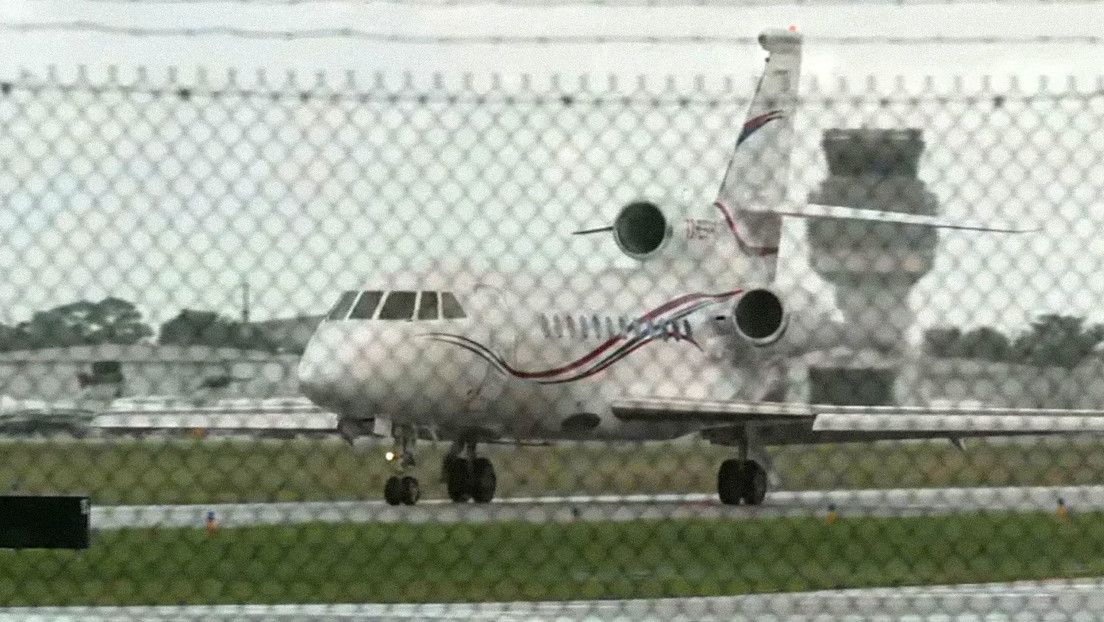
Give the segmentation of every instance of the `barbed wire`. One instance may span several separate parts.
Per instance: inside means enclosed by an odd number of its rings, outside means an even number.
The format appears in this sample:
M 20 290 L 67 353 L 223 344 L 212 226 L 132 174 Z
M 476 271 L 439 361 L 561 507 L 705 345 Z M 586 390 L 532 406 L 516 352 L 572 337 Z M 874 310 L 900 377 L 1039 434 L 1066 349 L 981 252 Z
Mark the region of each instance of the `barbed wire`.
M 498 84 L 489 87 L 493 94 L 482 93 L 470 84 L 460 89 L 447 90 L 443 85 L 433 89 L 418 88 L 407 78 L 406 84 L 397 88 L 386 86 L 383 76 L 377 75 L 374 90 L 359 90 L 351 77 L 345 90 L 330 88 L 298 88 L 291 84 L 269 88 L 241 88 L 231 85 L 221 88 L 180 85 L 174 76 L 167 87 L 120 83 L 103 86 L 80 82 L 63 83 L 54 79 L 47 81 L 0 81 L 0 97 L 6 97 L 18 92 L 104 95 L 111 94 L 174 97 L 181 100 L 237 98 L 277 101 L 298 100 L 302 102 L 319 101 L 367 103 L 392 103 L 407 102 L 420 104 L 439 103 L 450 104 L 559 105 L 566 106 L 643 105 L 655 107 L 703 107 L 742 106 L 748 103 L 747 96 L 697 96 L 653 94 L 644 92 L 636 94 L 594 94 L 559 90 L 545 94 L 513 95 L 503 92 Z M 1104 100 L 1104 78 L 1100 78 L 1095 89 L 1076 91 L 1071 84 L 1067 90 L 1052 93 L 1036 92 L 1022 94 L 999 92 L 885 96 L 872 92 L 859 92 L 798 98 L 798 104 L 804 106 L 830 106 L 842 103 L 854 105 L 868 103 L 880 106 L 960 103 L 969 105 L 988 104 L 998 108 L 1009 104 L 1048 101 L 1076 101 Z
M 105 4 L 154 5 L 158 4 L 177 5 L 202 5 L 225 4 L 248 5 L 277 5 L 342 4 L 362 5 L 383 4 L 421 6 L 470 6 L 487 5 L 528 7 L 561 6 L 638 7 L 750 7 L 795 5 L 804 6 L 826 5 L 903 6 L 918 5 L 977 4 L 980 0 L 83 0 L 89 2 Z M 1027 5 L 1089 4 L 1096 0 L 990 0 L 984 4 Z
M 0 31 L 25 33 L 70 32 L 117 35 L 140 38 L 161 37 L 225 37 L 241 39 L 294 41 L 328 39 L 354 39 L 380 43 L 430 45 L 468 44 L 473 45 L 580 45 L 607 44 L 682 45 L 757 45 L 757 36 L 708 34 L 676 35 L 597 34 L 571 35 L 458 35 L 381 32 L 349 27 L 291 30 L 248 29 L 221 25 L 186 27 L 145 27 L 123 26 L 87 21 L 49 22 L 0 23 Z M 808 38 L 820 44 L 845 45 L 1044 45 L 1101 45 L 1104 41 L 1104 35 L 1038 35 L 1018 36 L 996 35 L 943 35 L 913 36 L 901 35 L 817 36 Z

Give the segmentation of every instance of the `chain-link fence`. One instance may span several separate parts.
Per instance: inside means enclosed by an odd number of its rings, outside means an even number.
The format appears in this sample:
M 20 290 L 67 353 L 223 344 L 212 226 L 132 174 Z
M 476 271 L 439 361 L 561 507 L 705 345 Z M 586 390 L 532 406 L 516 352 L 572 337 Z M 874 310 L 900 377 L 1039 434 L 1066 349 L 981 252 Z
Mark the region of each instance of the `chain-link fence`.
M 1021 619 L 1097 619 L 1104 548 L 1101 428 L 1103 249 L 1096 233 L 1104 201 L 1104 96 L 1097 85 L 986 82 L 803 85 L 768 71 L 760 83 L 704 79 L 668 81 L 250 77 L 23 77 L 0 85 L 0 288 L 1 504 L 0 603 L 10 606 L 185 605 L 166 614 L 185 618 L 260 617 L 827 619 L 837 616 L 1006 614 Z M 26 516 L 13 504 L 86 496 L 92 539 L 80 552 L 24 548 L 57 535 L 60 510 Z M 118 618 L 156 615 L 128 608 Z

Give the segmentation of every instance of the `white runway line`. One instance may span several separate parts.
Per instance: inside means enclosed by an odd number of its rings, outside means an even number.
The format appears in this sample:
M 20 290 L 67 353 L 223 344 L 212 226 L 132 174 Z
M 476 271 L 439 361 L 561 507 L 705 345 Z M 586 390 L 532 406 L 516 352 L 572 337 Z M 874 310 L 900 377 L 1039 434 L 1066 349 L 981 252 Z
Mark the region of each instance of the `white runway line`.
M 357 524 L 378 523 L 482 523 L 503 521 L 548 522 L 689 518 L 722 518 L 733 519 L 818 516 L 834 505 L 839 516 L 933 516 L 982 511 L 1054 511 L 1060 498 L 1071 512 L 1104 510 L 1104 486 L 981 488 L 905 489 L 837 491 L 773 492 L 760 507 L 722 506 L 710 494 L 546 497 L 501 499 L 489 504 L 454 504 L 446 500 L 426 500 L 415 506 L 389 506 L 379 501 L 297 502 L 191 505 L 92 506 L 91 528 L 101 530 L 142 527 L 203 527 L 208 512 L 213 512 L 220 527 L 303 524 L 312 522 Z
M 347 622 L 351 620 L 392 621 L 427 620 L 523 621 L 538 620 L 614 622 L 771 621 L 818 622 L 828 620 L 857 621 L 941 622 L 956 621 L 986 622 L 1099 620 L 1104 607 L 1104 579 L 922 587 L 882 588 L 698 598 L 545 602 L 390 604 L 238 605 L 160 607 L 77 607 L 0 609 L 0 622 L 177 622 L 236 622 L 275 621 Z

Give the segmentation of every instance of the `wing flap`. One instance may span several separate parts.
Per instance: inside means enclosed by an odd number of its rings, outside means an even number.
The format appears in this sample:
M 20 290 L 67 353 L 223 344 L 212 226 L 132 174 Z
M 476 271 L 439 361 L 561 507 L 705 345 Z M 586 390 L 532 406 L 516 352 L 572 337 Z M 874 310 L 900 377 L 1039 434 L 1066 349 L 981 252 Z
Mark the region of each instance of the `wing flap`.
M 625 421 L 681 421 L 726 422 L 736 423 L 761 420 L 772 420 L 782 418 L 801 419 L 812 418 L 815 414 L 814 407 L 807 404 L 768 402 L 753 403 L 749 402 L 715 401 L 683 399 L 645 398 L 616 400 L 611 406 L 614 416 Z

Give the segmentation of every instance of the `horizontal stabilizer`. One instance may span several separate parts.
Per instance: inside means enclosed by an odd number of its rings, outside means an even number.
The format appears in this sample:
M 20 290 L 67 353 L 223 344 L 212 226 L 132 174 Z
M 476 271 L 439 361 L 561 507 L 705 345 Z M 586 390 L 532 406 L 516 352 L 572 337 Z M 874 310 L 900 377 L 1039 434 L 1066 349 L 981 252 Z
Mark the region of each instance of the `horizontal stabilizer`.
M 1040 229 L 1019 226 L 1012 223 L 988 223 L 957 220 L 938 216 L 923 215 L 839 206 L 808 203 L 792 203 L 773 208 L 757 208 L 753 206 L 746 209 L 751 213 L 761 212 L 801 218 L 815 218 L 887 223 L 922 226 L 937 228 L 987 232 L 1024 233 L 1036 231 Z

